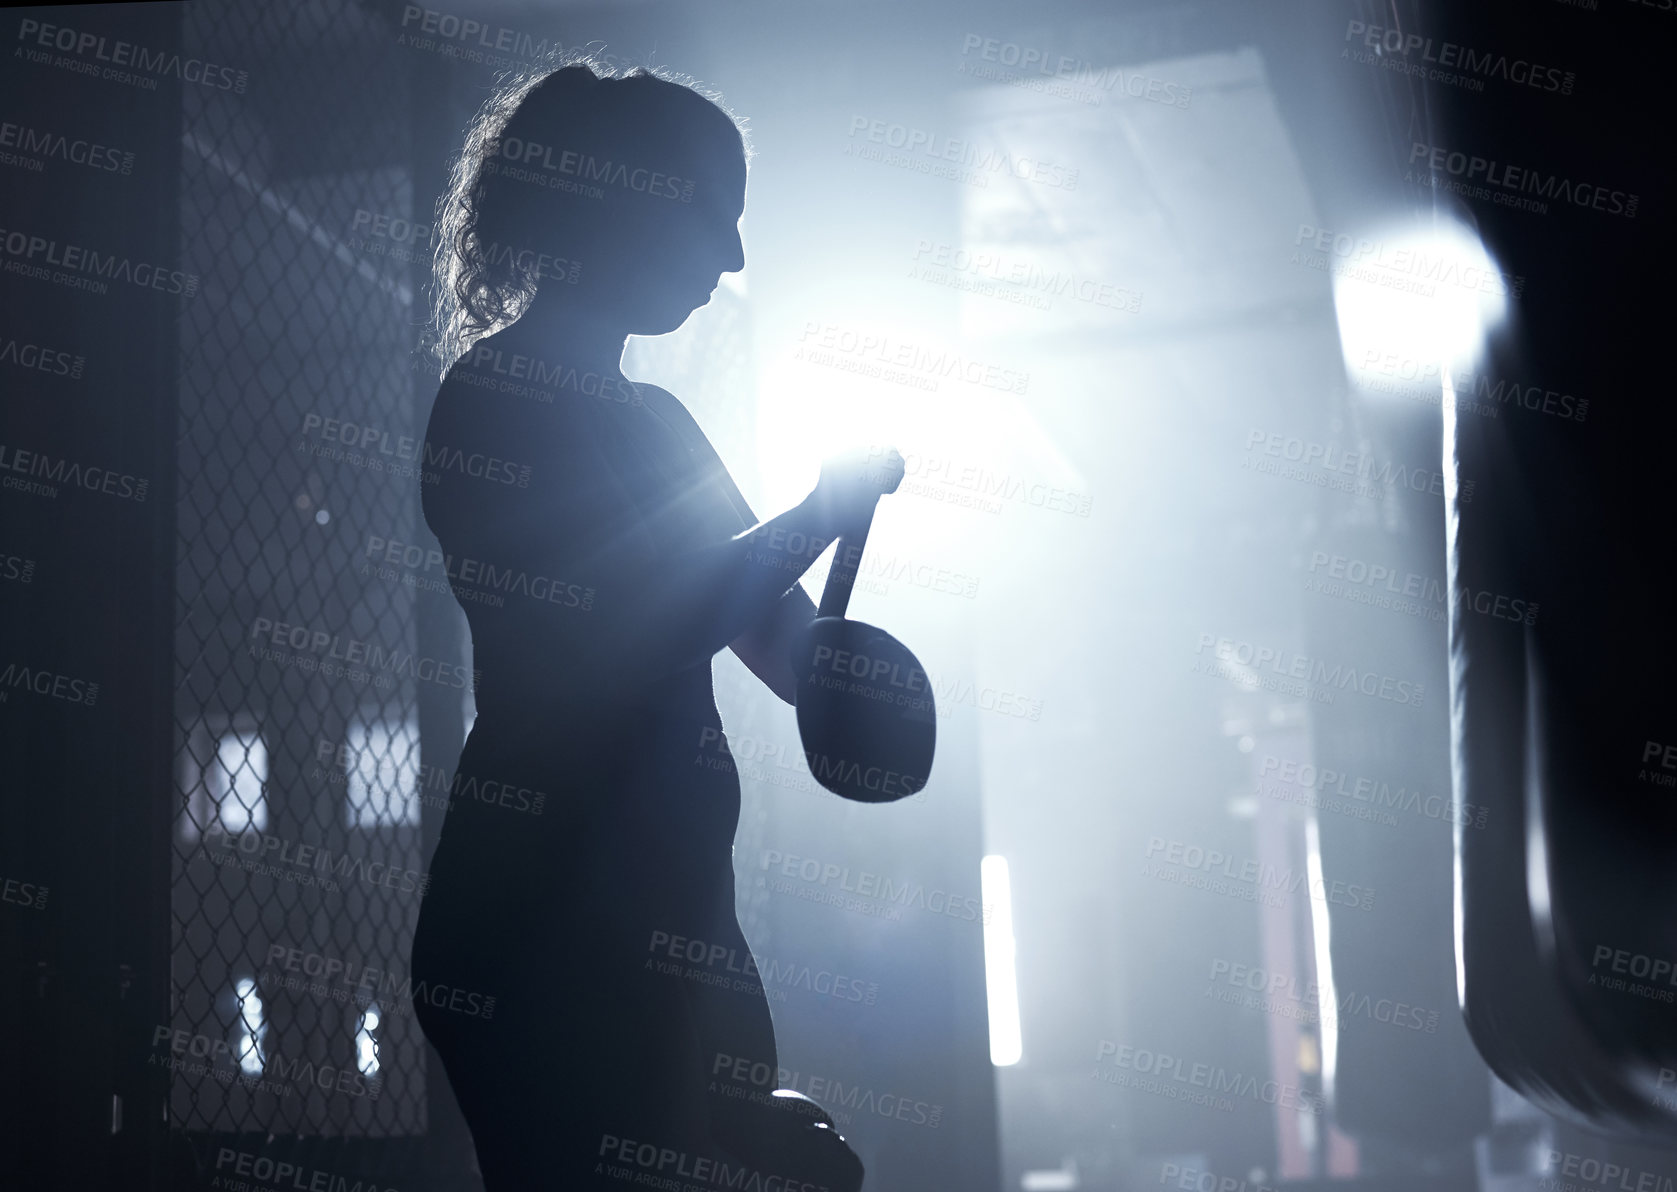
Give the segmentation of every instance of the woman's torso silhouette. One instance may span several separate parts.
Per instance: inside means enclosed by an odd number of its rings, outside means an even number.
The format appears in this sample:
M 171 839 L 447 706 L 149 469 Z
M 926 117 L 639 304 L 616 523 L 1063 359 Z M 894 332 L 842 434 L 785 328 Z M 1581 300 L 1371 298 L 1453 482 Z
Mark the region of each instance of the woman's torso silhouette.
M 588 1186 L 595 1170 L 616 1137 L 702 1154 L 749 1129 L 750 1115 L 739 1101 L 710 1091 L 710 1072 L 737 1059 L 778 1066 L 768 1006 L 760 986 L 739 976 L 755 969 L 735 914 L 732 845 L 741 799 L 712 692 L 710 662 L 620 673 L 591 646 L 626 608 L 619 598 L 691 543 L 735 536 L 755 520 L 700 429 L 669 393 L 623 381 L 614 364 L 569 360 L 560 344 L 533 345 L 516 325 L 481 342 L 448 373 L 428 425 L 424 513 L 442 548 L 471 628 L 478 714 L 461 757 L 413 948 L 414 982 L 495 998 L 492 1018 L 416 1003 L 425 1030 L 441 1050 L 475 1136 L 489 1187 Z M 539 362 L 540 381 L 506 382 L 512 356 Z M 677 941 L 700 941 L 715 965 L 691 965 Z

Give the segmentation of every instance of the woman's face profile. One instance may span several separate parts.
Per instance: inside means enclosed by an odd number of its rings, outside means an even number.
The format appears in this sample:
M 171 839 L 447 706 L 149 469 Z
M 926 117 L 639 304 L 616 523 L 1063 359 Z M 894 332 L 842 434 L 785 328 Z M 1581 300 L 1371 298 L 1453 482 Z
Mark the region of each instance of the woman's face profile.
M 678 329 L 694 311 L 708 303 L 723 274 L 743 269 L 745 262 L 739 224 L 745 207 L 747 170 L 743 149 L 736 145 L 730 154 L 696 169 L 691 200 L 636 196 L 634 218 L 623 222 L 622 235 L 612 237 L 613 260 L 597 264 L 583 258 L 583 275 L 593 282 L 583 300 L 614 312 L 628 334 L 659 335 Z

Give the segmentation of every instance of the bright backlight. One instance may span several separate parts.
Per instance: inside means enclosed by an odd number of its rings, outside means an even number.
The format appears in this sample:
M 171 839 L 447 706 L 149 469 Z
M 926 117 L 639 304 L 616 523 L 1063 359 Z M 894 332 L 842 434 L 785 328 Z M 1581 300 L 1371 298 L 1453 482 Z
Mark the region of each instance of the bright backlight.
M 1375 391 L 1419 383 L 1437 387 L 1445 365 L 1472 368 L 1481 353 L 1487 336 L 1505 318 L 1508 292 L 1517 291 L 1521 281 L 1502 272 L 1472 229 L 1453 221 L 1442 219 L 1428 227 L 1393 226 L 1367 237 L 1336 235 L 1326 249 L 1333 267 L 1332 286 L 1340 339 L 1348 370 Z

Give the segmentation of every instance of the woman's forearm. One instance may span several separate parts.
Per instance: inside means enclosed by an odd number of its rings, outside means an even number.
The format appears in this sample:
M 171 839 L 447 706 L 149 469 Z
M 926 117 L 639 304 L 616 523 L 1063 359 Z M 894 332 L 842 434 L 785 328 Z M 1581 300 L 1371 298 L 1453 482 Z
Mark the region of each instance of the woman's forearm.
M 664 676 L 708 660 L 774 613 L 781 599 L 840 533 L 841 517 L 814 492 L 789 510 L 729 539 L 684 551 L 639 577 L 636 587 L 619 592 L 606 604 L 608 593 L 601 591 L 599 631 L 590 638 L 590 652 L 630 683 Z

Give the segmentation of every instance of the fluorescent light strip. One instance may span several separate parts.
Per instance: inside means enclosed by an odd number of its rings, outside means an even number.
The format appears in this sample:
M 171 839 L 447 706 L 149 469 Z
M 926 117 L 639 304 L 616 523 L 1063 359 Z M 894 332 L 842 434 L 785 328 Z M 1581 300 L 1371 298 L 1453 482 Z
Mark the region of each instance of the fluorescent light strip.
M 986 914 L 984 945 L 991 1057 L 994 1066 L 1012 1066 L 1023 1057 L 1017 984 L 1009 870 L 1005 856 L 989 854 L 981 861 L 981 895 Z

